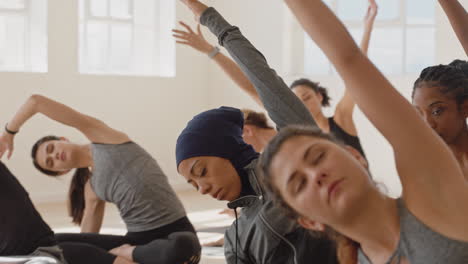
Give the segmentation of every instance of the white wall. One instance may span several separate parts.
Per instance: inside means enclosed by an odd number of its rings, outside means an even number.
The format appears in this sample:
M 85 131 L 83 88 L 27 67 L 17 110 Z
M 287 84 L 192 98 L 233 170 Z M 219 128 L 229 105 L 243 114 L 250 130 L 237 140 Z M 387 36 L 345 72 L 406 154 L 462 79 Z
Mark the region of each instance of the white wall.
M 296 76 L 287 75 L 291 69 L 300 68 L 288 59 L 298 55 L 294 52 L 304 47 L 301 42 L 294 43 L 289 42 L 291 32 L 284 29 L 291 29 L 291 20 L 287 17 L 291 15 L 284 5 L 282 1 L 260 0 L 255 1 L 243 0 L 235 1 L 215 1 L 214 5 L 231 23 L 240 27 L 243 32 L 260 51 L 265 55 L 271 66 L 279 72 L 288 84 L 294 80 Z M 385 184 L 390 194 L 395 196 L 400 194 L 401 189 L 393 160 L 393 154 L 390 147 L 385 140 L 368 121 L 358 109 L 355 114 L 355 119 L 361 140 L 369 160 L 372 173 L 377 180 Z M 251 99 L 243 93 L 212 63 L 210 67 L 210 106 L 229 105 L 241 108 L 246 107 L 259 109 Z M 437 25 L 436 50 L 437 63 L 447 63 L 456 58 L 467 58 L 453 32 L 442 10 L 438 6 L 437 15 Z M 408 98 L 410 97 L 412 85 L 418 75 L 409 75 L 407 76 L 389 76 L 390 81 Z M 316 78 L 329 89 L 335 105 L 343 93 L 343 86 L 341 80 L 336 77 Z M 333 106 L 325 111 L 327 115 L 332 115 Z M 462 4 L 468 8 L 468 0 L 461 0 Z
M 39 93 L 51 97 L 83 112 L 97 117 L 115 128 L 121 129 L 148 150 L 158 161 L 176 188 L 189 188 L 183 178 L 177 175 L 175 163 L 175 143 L 178 134 L 192 116 L 206 108 L 208 101 L 206 96 L 208 79 L 206 60 L 185 47 L 177 47 L 177 78 L 171 78 L 81 75 L 77 73 L 78 63 L 77 1 L 49 0 L 49 72 L 45 74 L 17 73 L 0 73 L 2 98 L 0 105 L 0 124 L 5 124 L 24 101 L 33 93 Z M 30 157 L 30 151 L 33 144 L 39 137 L 49 134 L 55 134 L 85 143 L 85 138 L 71 128 L 67 128 L 43 117 L 36 116 L 24 126 L 16 138 L 16 150 L 11 160 L 6 162 L 9 167 L 29 191 L 34 201 L 65 200 L 68 187 L 68 176 L 58 180 L 47 178 L 34 169 Z M 192 22 L 193 18 L 177 0 L 177 18 Z

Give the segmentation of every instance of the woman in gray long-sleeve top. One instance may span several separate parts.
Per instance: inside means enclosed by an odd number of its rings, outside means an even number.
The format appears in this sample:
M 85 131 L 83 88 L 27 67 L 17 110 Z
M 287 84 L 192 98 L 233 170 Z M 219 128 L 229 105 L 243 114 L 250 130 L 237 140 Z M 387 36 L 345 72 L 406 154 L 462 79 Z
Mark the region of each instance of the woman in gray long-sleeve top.
M 239 110 L 226 107 L 203 112 L 190 121 L 179 137 L 176 149 L 178 172 L 202 194 L 208 194 L 217 199 L 229 201 L 229 208 L 243 207 L 242 214 L 236 222 L 225 234 L 225 253 L 228 263 L 260 263 L 264 264 L 287 263 L 337 263 L 335 243 L 327 239 L 311 237 L 306 230 L 293 221 L 276 206 L 264 191 L 256 166 L 258 160 L 250 146 L 246 145 L 241 138 L 243 121 L 242 115 Z M 269 65 L 263 56 L 240 32 L 238 28 L 230 25 L 219 13 L 197 1 L 184 1 L 197 16 L 201 15 L 200 22 L 207 27 L 217 36 L 220 43 L 226 48 L 255 86 L 260 97 L 271 118 L 279 128 L 293 124 L 317 126 L 309 112 L 283 81 Z
M 318 83 L 305 79 L 300 79 L 293 82 L 290 87 L 292 90 L 304 104 L 311 114 L 320 129 L 325 132 L 333 134 L 336 138 L 359 151 L 363 155 L 365 155 L 361 144 L 353 118 L 355 104 L 347 91 L 338 103 L 332 117 L 326 117 L 323 112 L 322 108 L 330 105 L 330 99 L 327 89 L 322 86 Z M 188 25 L 180 21 L 180 25 L 185 28 L 185 31 L 176 29 L 173 30 L 174 36 L 180 44 L 190 46 L 200 52 L 207 54 L 237 85 L 241 89 L 245 92 L 261 106 L 263 105 L 253 84 L 234 61 L 220 52 L 219 48 L 212 45 L 206 40 L 201 31 L 200 25 L 198 25 L 196 32 Z M 377 15 L 378 8 L 375 0 L 369 0 L 369 5 L 368 10 L 364 19 L 364 32 L 361 44 L 362 51 L 367 54 L 374 22 Z M 250 145 L 249 138 L 244 138 Z

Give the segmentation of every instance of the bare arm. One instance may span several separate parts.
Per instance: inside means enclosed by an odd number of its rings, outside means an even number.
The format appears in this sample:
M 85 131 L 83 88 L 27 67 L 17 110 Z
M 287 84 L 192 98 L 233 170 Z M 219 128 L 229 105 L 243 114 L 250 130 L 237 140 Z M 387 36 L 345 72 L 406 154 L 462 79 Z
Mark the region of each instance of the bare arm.
M 98 198 L 94 191 L 92 190 L 90 182 L 88 181 L 85 186 L 85 208 L 81 225 L 81 233 L 99 233 L 102 226 L 104 216 L 105 208 L 105 202 Z
M 262 104 L 256 91 L 255 88 L 250 81 L 245 75 L 237 64 L 231 59 L 220 52 L 214 56 L 213 59 L 220 68 L 245 92 L 255 100 L 258 104 L 262 105 Z M 204 37 L 199 24 L 197 26 L 197 32 L 194 32 L 191 27 L 184 23 L 183 21 L 178 22 L 187 30 L 185 31 L 173 29 L 174 36 L 177 40 L 177 43 L 190 46 L 196 50 L 203 53 L 208 54 L 214 49 L 214 46 L 209 43 Z
M 39 95 L 32 95 L 20 108 L 8 124 L 8 129 L 12 131 L 19 131 L 25 122 L 37 114 L 40 113 L 62 124 L 76 128 L 84 134 L 90 141 L 94 142 L 110 144 L 117 144 L 129 141 L 129 137 L 125 134 L 121 132 L 111 128 L 101 121 L 95 118 L 83 114 L 65 105 L 43 96 Z M 13 141 L 14 137 L 4 132 L 0 139 L 0 159 L 5 151 L 9 149 L 9 157 L 13 149 Z
M 430 226 L 445 233 L 455 234 L 459 236 L 460 227 L 453 223 L 459 223 L 466 219 L 459 211 L 456 205 L 467 202 L 467 184 L 464 179 L 461 170 L 448 147 L 418 115 L 415 110 L 405 98 L 400 94 L 359 49 L 344 26 L 324 3 L 318 0 L 285 0 L 307 32 L 323 51 L 334 65 L 343 79 L 353 98 L 373 125 L 380 131 L 393 147 L 398 171 L 403 187 L 403 196 L 408 206 L 413 212 Z M 451 203 L 447 201 L 458 201 Z
M 447 16 L 458 38 L 464 49 L 466 54 L 468 55 L 468 14 L 467 12 L 458 0 L 439 0 L 439 2 Z
M 344 95 L 340 101 L 337 105 L 335 112 L 334 118 L 336 123 L 341 127 L 348 133 L 355 136 L 357 135 L 357 130 L 353 118 L 353 114 L 355 106 L 355 103 L 350 94 L 348 89 L 346 89 Z M 367 12 L 364 21 L 364 32 L 360 47 L 363 54 L 367 56 L 372 32 L 375 20 L 378 13 L 378 8 L 377 3 L 373 0 L 369 0 L 369 4 Z

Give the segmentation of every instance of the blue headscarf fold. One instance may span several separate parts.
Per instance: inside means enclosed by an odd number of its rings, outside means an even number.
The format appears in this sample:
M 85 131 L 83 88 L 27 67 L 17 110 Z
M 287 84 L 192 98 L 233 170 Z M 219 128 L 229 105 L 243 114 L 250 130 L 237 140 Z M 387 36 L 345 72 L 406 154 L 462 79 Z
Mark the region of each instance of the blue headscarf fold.
M 181 133 L 178 138 L 176 146 L 176 154 L 177 168 L 182 161 L 192 157 L 207 156 L 213 156 L 223 158 L 230 161 L 238 173 L 241 178 L 243 189 L 241 195 L 251 194 L 252 190 L 247 174 L 244 168 L 253 160 L 259 157 L 259 154 L 254 150 L 252 146 L 245 143 L 242 136 L 244 120 L 242 112 L 238 109 L 224 106 L 219 108 L 206 111 L 195 116 Z

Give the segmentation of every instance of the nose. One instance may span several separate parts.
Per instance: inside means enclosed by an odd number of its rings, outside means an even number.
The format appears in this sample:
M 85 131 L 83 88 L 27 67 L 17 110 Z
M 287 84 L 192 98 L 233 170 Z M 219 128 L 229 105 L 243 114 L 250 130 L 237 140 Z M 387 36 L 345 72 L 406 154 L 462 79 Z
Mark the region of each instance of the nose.
M 206 195 L 206 194 L 210 193 L 211 189 L 211 186 L 207 184 L 203 183 L 199 183 L 199 191 L 202 195 Z
M 58 151 L 56 152 L 55 153 L 55 157 L 58 161 L 60 158 L 60 156 Z
M 329 175 L 322 169 L 317 167 L 313 168 L 308 168 L 308 170 L 307 174 L 312 175 L 313 182 L 319 187 L 323 187 L 322 186 L 327 184 L 328 178 Z

